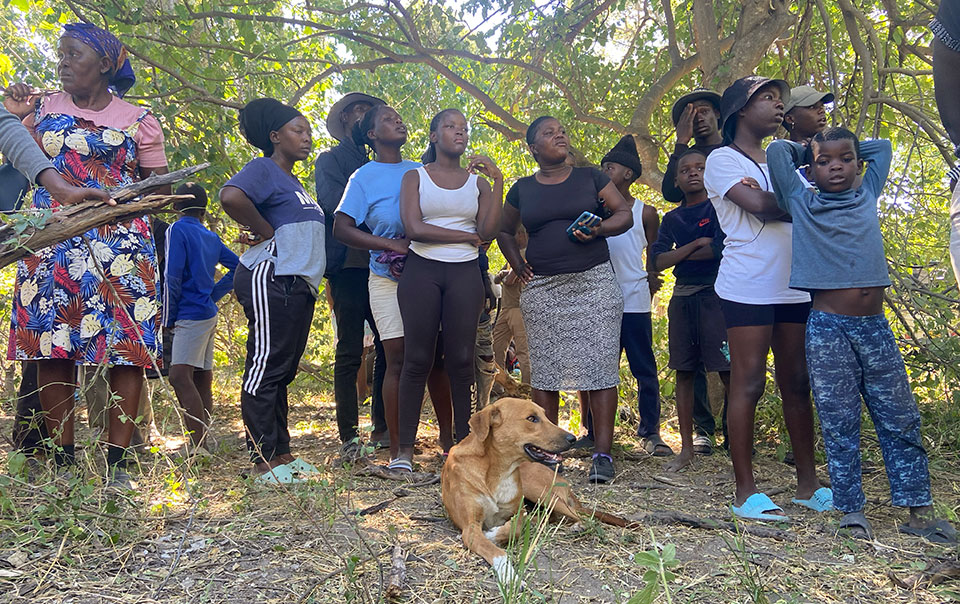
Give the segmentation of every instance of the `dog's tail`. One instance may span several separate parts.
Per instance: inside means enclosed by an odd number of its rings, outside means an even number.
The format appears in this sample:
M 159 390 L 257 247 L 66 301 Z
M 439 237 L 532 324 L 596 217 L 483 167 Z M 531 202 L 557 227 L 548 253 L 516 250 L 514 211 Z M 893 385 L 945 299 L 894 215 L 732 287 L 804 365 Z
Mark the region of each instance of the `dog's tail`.
M 631 521 L 621 517 L 598 510 L 583 509 L 581 512 L 584 517 L 591 517 L 603 523 L 630 529 L 638 529 L 642 527 L 641 523 L 635 521 Z

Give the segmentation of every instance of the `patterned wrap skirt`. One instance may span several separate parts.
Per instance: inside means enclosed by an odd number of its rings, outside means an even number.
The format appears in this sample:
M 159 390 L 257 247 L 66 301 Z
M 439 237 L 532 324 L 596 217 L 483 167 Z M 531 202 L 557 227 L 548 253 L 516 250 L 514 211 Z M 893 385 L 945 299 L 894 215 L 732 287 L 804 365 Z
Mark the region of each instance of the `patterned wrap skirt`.
M 622 292 L 614 274 L 611 263 L 608 261 L 582 272 L 547 276 L 536 275 L 522 291 L 520 305 L 527 334 L 531 371 L 531 387 L 545 391 L 590 391 L 616 387 L 619 383 L 620 331 L 623 308 Z

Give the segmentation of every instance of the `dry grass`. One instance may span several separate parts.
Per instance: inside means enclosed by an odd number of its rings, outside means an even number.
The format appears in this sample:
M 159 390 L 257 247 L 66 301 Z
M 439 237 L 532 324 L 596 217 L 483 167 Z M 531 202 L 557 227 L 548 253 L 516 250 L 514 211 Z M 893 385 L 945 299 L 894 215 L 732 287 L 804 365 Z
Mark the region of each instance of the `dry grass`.
M 442 508 L 438 484 L 410 488 L 380 511 L 359 517 L 354 512 L 395 497 L 400 483 L 356 475 L 338 465 L 338 444 L 331 397 L 311 391 L 308 377 L 291 392 L 294 452 L 325 470 L 323 475 L 308 485 L 285 489 L 259 487 L 240 477 L 248 468 L 240 437 L 235 371 L 223 370 L 216 433 L 221 442 L 213 459 L 190 464 L 166 452 L 180 444 L 179 439 L 158 443 L 159 453 L 141 455 L 141 488 L 133 498 L 115 498 L 102 489 L 92 445 L 84 450 L 86 483 L 74 479 L 72 496 L 46 472 L 36 475 L 32 483 L 8 479 L 0 501 L 0 602 L 73 603 L 114 602 L 375 602 L 385 585 L 394 543 L 408 552 L 406 586 L 399 599 L 406 602 L 503 602 L 485 562 L 465 550 Z M 758 577 L 768 602 L 950 602 L 952 583 L 911 591 L 895 585 L 889 575 L 903 579 L 928 564 L 957 554 L 897 533 L 904 511 L 889 507 L 885 474 L 877 470 L 864 477 L 877 542 L 871 545 L 833 536 L 837 515 L 820 516 L 790 505 L 793 469 L 773 459 L 774 447 L 761 443 L 757 460 L 758 482 L 796 521 L 787 527 L 787 541 L 673 524 L 649 526 L 657 544 L 674 543 L 680 563 L 670 589 L 673 602 L 752 602 L 749 577 Z M 632 531 L 588 523 L 576 529 L 566 526 L 547 532 L 526 576 L 525 600 L 560 602 L 624 602 L 644 587 L 643 568 L 633 562 L 634 554 L 654 548 L 650 530 Z M 665 510 L 728 521 L 733 486 L 729 460 L 722 453 L 699 459 L 691 470 L 662 479 L 662 460 L 635 453 L 637 442 L 625 426 L 618 431 L 617 480 L 611 487 L 586 485 L 589 457 L 572 457 L 564 466 L 582 502 L 634 519 Z M 933 449 L 934 487 L 941 513 L 960 507 L 957 454 Z M 423 472 L 440 471 L 435 427 L 423 425 L 418 462 Z M 166 434 L 178 426 L 167 399 L 155 405 Z M 10 433 L 10 408 L 4 408 L 0 429 Z M 876 444 L 867 443 L 867 456 L 880 467 Z M 678 448 L 678 435 L 668 430 L 664 439 Z

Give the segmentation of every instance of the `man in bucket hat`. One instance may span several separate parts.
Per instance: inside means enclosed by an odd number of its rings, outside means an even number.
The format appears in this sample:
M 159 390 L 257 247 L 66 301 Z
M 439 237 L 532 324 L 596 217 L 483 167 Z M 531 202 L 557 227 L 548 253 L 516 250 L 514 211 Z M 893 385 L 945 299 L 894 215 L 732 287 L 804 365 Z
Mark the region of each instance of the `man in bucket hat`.
M 672 106 L 671 115 L 676 131 L 676 138 L 674 151 L 670 156 L 665 172 L 661 189 L 662 195 L 667 201 L 678 203 L 682 201 L 683 193 L 675 184 L 677 163 L 680 156 L 690 148 L 701 150 L 707 155 L 712 151 L 722 145 L 722 137 L 720 133 L 721 119 L 721 95 L 711 90 L 699 88 L 681 96 Z M 695 143 L 690 145 L 691 138 Z
M 377 350 L 371 408 L 373 426 L 372 443 L 376 446 L 389 444 L 383 409 L 381 390 L 385 367 L 385 357 L 369 306 L 367 283 L 369 272 L 369 252 L 345 247 L 332 234 L 333 219 L 328 219 L 325 243 L 327 258 L 325 275 L 333 303 L 333 312 L 337 329 L 337 340 L 334 367 L 334 390 L 337 420 L 343 456 L 350 460 L 359 452 L 357 374 L 362 362 L 365 320 L 373 330 Z M 369 160 L 365 148 L 351 137 L 352 126 L 373 106 L 386 104 L 382 99 L 352 91 L 336 102 L 327 116 L 326 127 L 339 144 L 318 156 L 315 166 L 317 200 L 327 217 L 332 217 L 342 197 L 347 181 L 354 171 Z
M 789 288 L 792 248 L 791 223 L 774 198 L 763 142 L 780 128 L 791 90 L 785 81 L 750 75 L 731 84 L 722 97 L 723 134 L 728 145 L 713 152 L 707 159 L 703 183 L 715 208 L 721 229 L 727 236 L 715 286 L 726 325 L 731 368 L 728 407 L 728 429 L 736 486 L 732 511 L 742 519 L 784 521 L 783 510 L 757 488 L 752 463 L 756 406 L 765 388 L 768 351 L 773 350 L 784 417 L 796 461 L 797 487 L 792 503 L 822 512 L 832 509 L 832 492 L 820 488 L 815 468 L 813 414 L 805 362 L 805 326 L 810 307 L 809 293 Z

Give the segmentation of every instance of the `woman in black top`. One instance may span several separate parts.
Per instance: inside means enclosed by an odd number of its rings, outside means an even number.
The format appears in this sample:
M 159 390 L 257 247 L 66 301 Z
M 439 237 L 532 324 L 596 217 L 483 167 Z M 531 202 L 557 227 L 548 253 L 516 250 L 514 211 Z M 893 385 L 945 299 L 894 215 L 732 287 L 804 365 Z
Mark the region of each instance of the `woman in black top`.
M 623 304 L 622 294 L 611 267 L 605 237 L 621 234 L 633 225 L 632 215 L 621 194 L 606 175 L 594 168 L 576 168 L 565 164 L 570 144 L 564 128 L 557 119 L 543 115 L 529 126 L 526 137 L 530 152 L 539 165 L 539 171 L 516 182 L 506 196 L 499 245 L 510 265 L 526 285 L 520 303 L 528 338 L 533 396 L 554 423 L 558 420 L 559 390 L 589 391 L 596 435 L 590 481 L 607 482 L 615 476 L 610 455 L 619 381 L 619 333 Z M 575 241 L 568 236 L 567 229 L 585 211 L 600 215 L 600 196 L 611 215 L 587 232 L 574 231 Z M 524 261 L 514 236 L 521 221 L 530 236 Z

